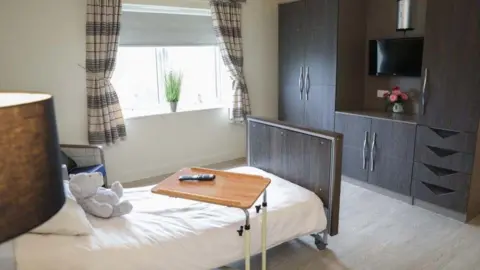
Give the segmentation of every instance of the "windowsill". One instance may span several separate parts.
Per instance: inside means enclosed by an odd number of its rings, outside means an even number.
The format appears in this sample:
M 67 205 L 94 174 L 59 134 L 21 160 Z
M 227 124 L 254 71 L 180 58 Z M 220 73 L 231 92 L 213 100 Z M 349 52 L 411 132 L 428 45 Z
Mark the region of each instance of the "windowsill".
M 176 112 L 172 112 L 163 108 L 143 110 L 124 110 L 123 112 L 124 118 L 128 120 L 159 115 L 168 115 L 184 113 L 198 111 L 221 109 L 225 108 L 225 106 L 221 104 L 209 104 L 207 105 L 197 105 L 193 107 L 185 108 L 178 108 Z

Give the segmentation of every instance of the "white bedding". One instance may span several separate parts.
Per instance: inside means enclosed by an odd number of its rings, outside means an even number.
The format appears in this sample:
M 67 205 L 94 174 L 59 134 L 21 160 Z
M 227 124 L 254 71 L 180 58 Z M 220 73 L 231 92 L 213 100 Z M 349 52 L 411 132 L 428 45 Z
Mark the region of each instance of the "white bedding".
M 134 206 L 134 211 L 125 217 L 103 220 L 88 216 L 95 231 L 92 236 L 46 236 L 27 234 L 15 240 L 15 252 L 18 270 L 129 270 L 133 269 L 152 270 L 166 269 L 173 270 L 211 269 L 222 266 L 243 258 L 243 238 L 238 236 L 236 231 L 244 222 L 245 214 L 240 210 L 186 200 L 171 198 L 150 193 L 151 187 L 125 189 L 125 198 L 129 199 Z M 268 246 L 272 247 L 303 235 L 324 230 L 327 224 L 322 202 L 314 193 L 268 173 L 252 167 L 242 167 L 231 170 L 238 172 L 263 175 L 271 178 L 272 182 L 267 190 L 268 200 Z M 252 229 L 252 253 L 260 253 L 260 232 L 261 214 L 257 214 L 254 207 L 250 210 Z

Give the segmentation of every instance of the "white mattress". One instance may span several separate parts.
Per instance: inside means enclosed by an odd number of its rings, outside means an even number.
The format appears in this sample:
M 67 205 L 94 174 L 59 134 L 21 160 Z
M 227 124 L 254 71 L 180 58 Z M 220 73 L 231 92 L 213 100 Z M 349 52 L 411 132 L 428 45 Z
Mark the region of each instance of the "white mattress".
M 177 270 L 210 269 L 222 266 L 243 258 L 243 238 L 238 235 L 236 231 L 244 222 L 245 214 L 240 210 L 186 200 L 171 198 L 150 193 L 151 187 L 125 189 L 125 198 L 130 200 L 134 206 L 133 212 L 125 217 L 104 220 L 88 216 L 94 228 L 94 234 L 90 236 L 44 236 L 28 234 L 15 240 L 15 252 L 18 270 L 103 270 L 107 269 L 122 270 L 138 269 L 147 270 L 172 269 Z M 324 230 L 327 224 L 322 202 L 315 194 L 294 184 L 255 168 L 249 167 L 242 167 L 231 170 L 238 172 L 263 175 L 271 178 L 272 182 L 267 190 L 268 200 L 268 246 L 272 247 L 303 235 Z M 250 209 L 252 233 L 252 254 L 261 252 L 260 232 L 261 215 Z

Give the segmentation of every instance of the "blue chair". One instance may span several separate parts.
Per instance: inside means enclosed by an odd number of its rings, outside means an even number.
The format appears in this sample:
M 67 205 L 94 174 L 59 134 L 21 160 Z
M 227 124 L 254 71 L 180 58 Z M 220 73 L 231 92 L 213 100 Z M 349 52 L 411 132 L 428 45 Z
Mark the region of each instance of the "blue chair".
M 99 172 L 103 175 L 104 187 L 108 187 L 108 182 L 105 164 L 104 149 L 100 146 L 88 145 L 66 144 L 61 144 L 60 146 L 62 153 L 63 158 L 63 162 L 67 167 L 69 174 L 88 173 Z

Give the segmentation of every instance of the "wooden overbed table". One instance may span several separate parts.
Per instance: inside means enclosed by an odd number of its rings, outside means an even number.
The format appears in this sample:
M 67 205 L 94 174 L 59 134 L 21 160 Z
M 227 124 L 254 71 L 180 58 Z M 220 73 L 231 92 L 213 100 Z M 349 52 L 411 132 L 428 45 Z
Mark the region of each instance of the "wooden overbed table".
M 208 203 L 240 209 L 244 211 L 246 217 L 245 221 L 245 225 L 240 228 L 239 234 L 244 236 L 245 269 L 250 270 L 250 216 L 248 211 L 263 193 L 263 204 L 255 207 L 258 213 L 262 209 L 262 226 L 261 230 L 262 252 L 262 270 L 266 270 L 266 251 L 267 207 L 267 194 L 266 189 L 272 180 L 261 176 L 244 174 L 201 168 L 186 168 L 177 172 L 164 180 L 152 188 L 152 192 L 156 194 Z M 196 174 L 213 174 L 217 177 L 212 181 L 179 181 L 178 178 L 183 175 L 194 175 Z

